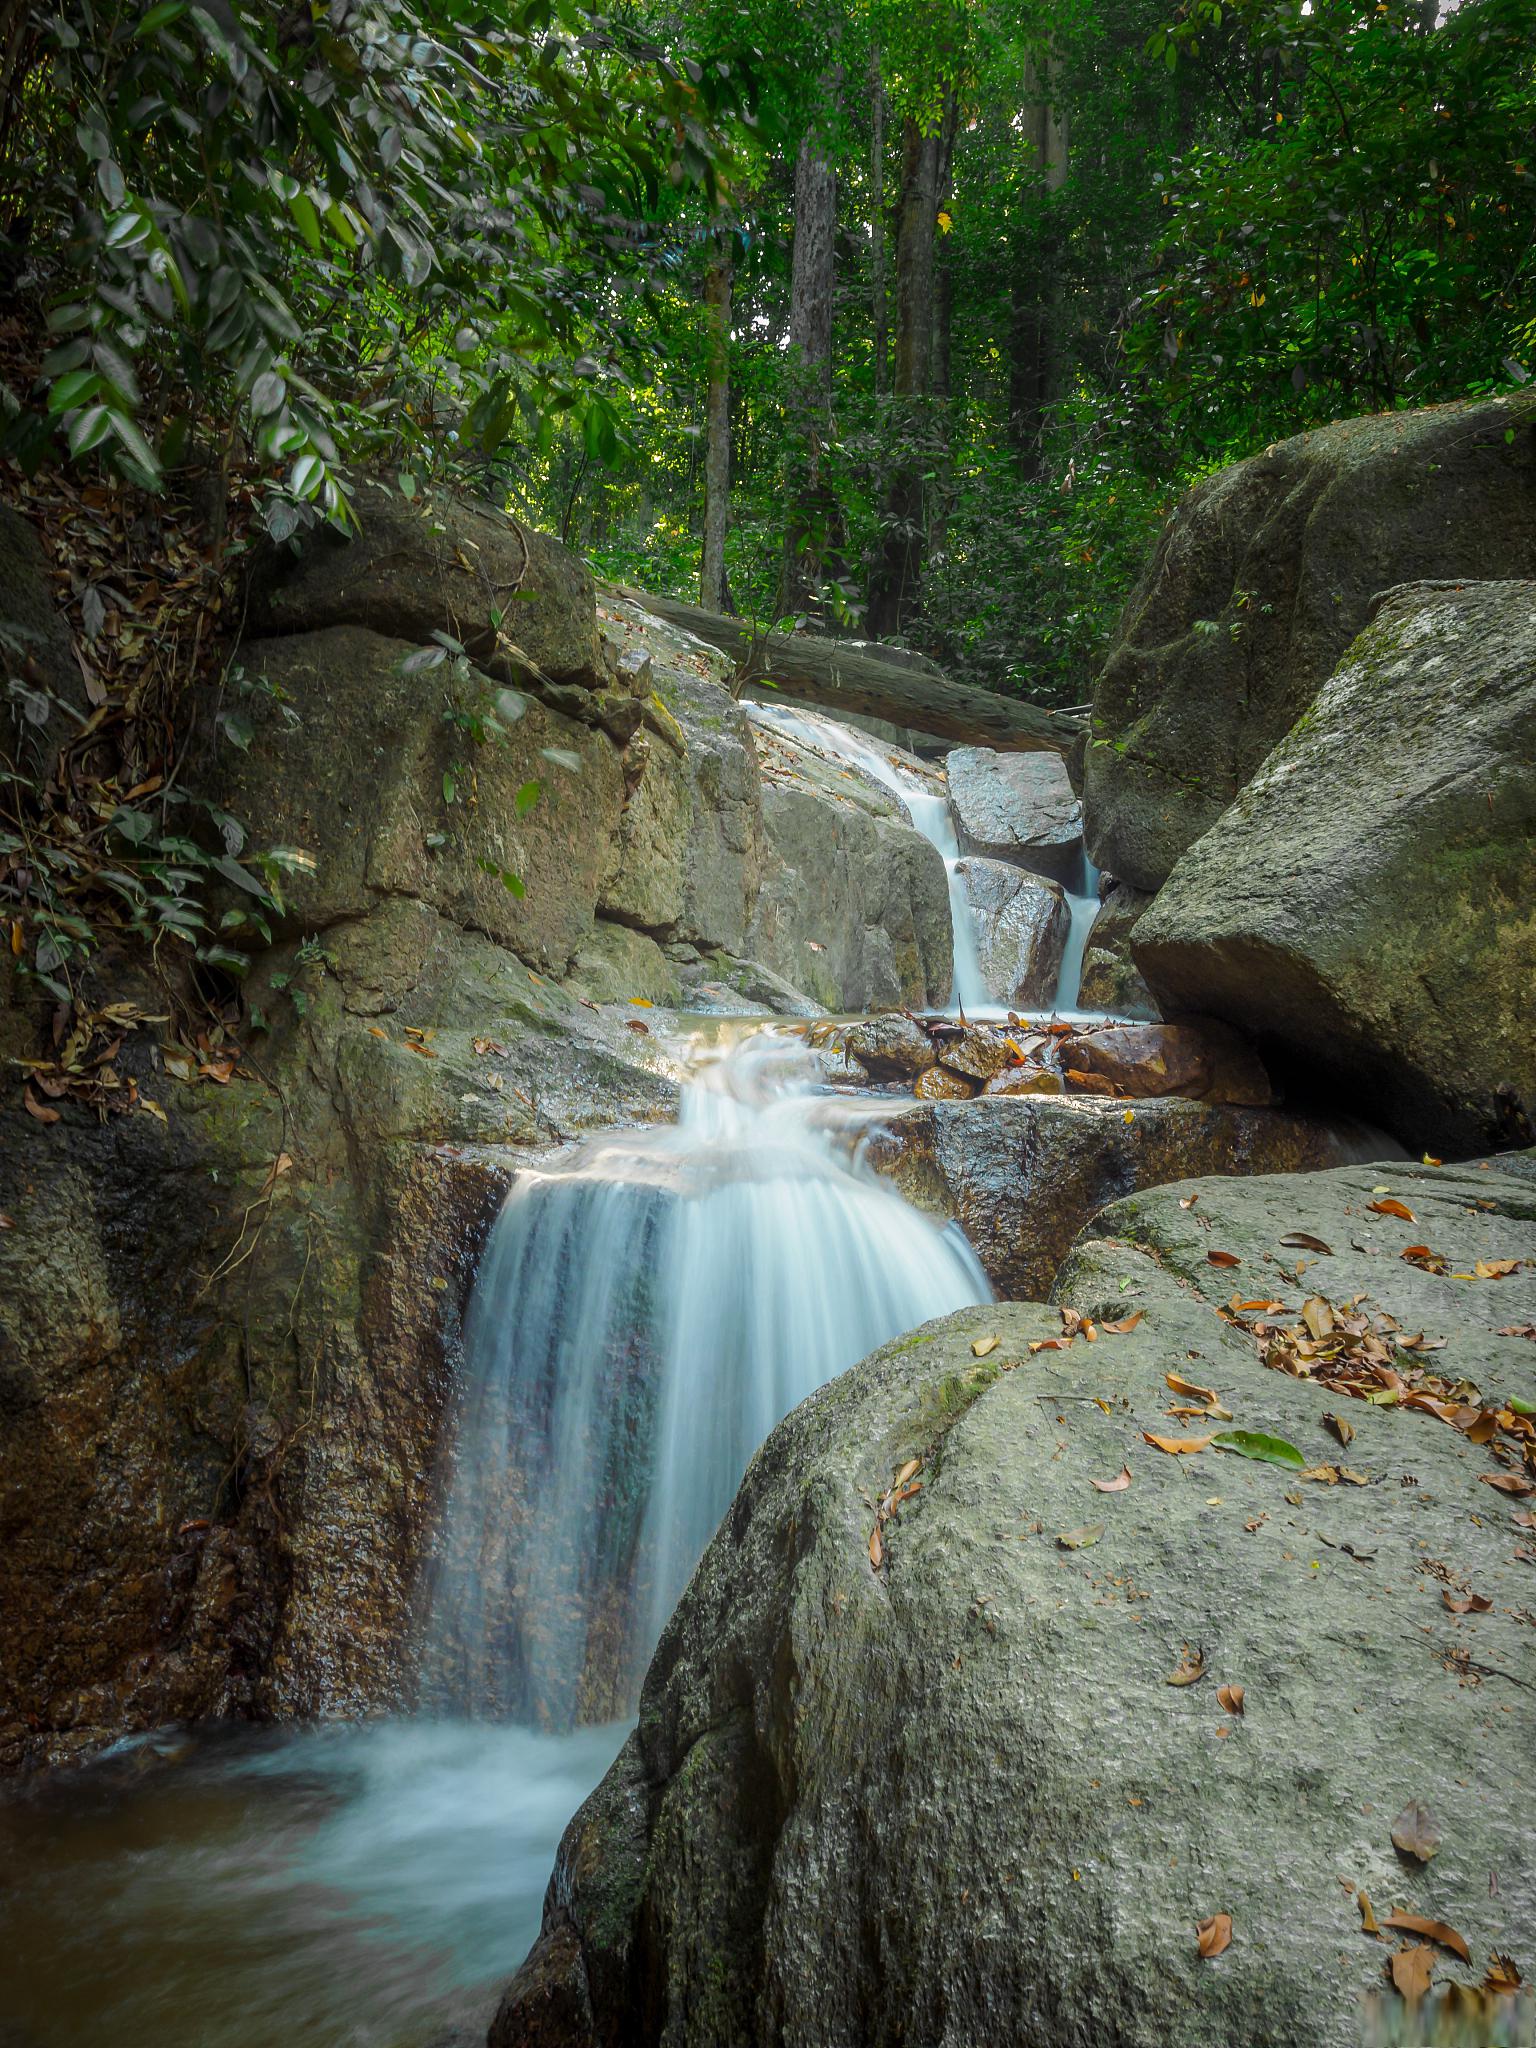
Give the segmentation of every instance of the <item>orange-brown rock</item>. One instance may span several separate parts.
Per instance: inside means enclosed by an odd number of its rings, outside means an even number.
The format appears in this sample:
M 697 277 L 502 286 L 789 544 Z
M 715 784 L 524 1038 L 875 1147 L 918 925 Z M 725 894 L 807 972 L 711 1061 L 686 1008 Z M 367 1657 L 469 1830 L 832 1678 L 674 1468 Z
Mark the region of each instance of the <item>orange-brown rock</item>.
M 1105 1093 L 1110 1090 L 1091 1086 L 1096 1077 L 1130 1098 L 1176 1096 L 1237 1106 L 1269 1106 L 1276 1098 L 1262 1061 L 1246 1042 L 1229 1028 L 1211 1020 L 1189 1019 L 1174 1023 L 1125 1023 L 1086 1029 L 1061 1041 L 1062 1066 L 1088 1078 L 1077 1084 L 1086 1092 Z
M 976 1082 L 941 1065 L 930 1068 L 919 1075 L 914 1086 L 914 1094 L 925 1100 L 969 1100 L 977 1091 Z

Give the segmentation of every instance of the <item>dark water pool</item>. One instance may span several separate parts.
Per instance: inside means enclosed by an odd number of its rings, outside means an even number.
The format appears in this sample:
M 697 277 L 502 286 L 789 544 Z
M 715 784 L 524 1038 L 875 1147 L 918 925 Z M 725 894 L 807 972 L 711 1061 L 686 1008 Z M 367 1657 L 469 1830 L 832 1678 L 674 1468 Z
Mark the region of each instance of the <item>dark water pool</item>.
M 158 1734 L 0 1802 L 0 2048 L 415 2048 L 482 2037 L 498 1992 L 533 1940 L 560 1832 L 618 1750 L 624 1728 L 587 1729 L 559 1739 L 494 1724 L 402 1721 L 281 1732 L 243 1730 L 196 1736 Z

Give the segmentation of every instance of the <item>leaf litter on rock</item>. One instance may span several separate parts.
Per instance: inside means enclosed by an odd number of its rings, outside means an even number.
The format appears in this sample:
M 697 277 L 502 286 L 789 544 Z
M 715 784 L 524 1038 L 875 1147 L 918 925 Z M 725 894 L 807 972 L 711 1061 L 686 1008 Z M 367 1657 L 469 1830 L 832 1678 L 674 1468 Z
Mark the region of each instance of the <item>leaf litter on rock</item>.
M 1421 1801 L 1410 1801 L 1392 1823 L 1391 1838 L 1398 1851 L 1426 1864 L 1437 1852 L 1441 1843 L 1440 1831 L 1427 1807 Z
M 1420 2002 L 1430 1987 L 1436 1960 L 1434 1949 L 1426 1944 L 1397 1951 L 1389 1960 L 1389 1973 L 1394 1987 L 1407 2003 L 1414 2004 Z
M 1132 1475 L 1128 1466 L 1122 1466 L 1120 1473 L 1115 1477 L 1108 1480 L 1090 1479 L 1090 1485 L 1102 1493 L 1117 1493 L 1128 1489 L 1132 1483 Z
M 1165 1684 L 1175 1687 L 1187 1687 L 1195 1683 L 1206 1675 L 1207 1667 L 1203 1649 L 1192 1650 L 1185 1644 L 1180 1661 L 1173 1671 L 1165 1679 Z
M 1058 1534 L 1056 1541 L 1059 1547 L 1071 1551 L 1079 1550 L 1096 1544 L 1104 1533 L 1105 1525 L 1101 1522 L 1076 1528 Z
M 1221 1955 L 1229 1946 L 1232 1938 L 1233 1924 L 1231 1916 L 1225 1913 L 1217 1913 L 1197 1923 L 1197 1945 L 1200 1958 L 1213 1959 Z
M 1453 1928 L 1441 1921 L 1406 1912 L 1393 1912 L 1381 1923 L 1387 1928 L 1406 1933 L 1415 1933 L 1448 1949 L 1470 1966 L 1471 1956 L 1466 1940 Z

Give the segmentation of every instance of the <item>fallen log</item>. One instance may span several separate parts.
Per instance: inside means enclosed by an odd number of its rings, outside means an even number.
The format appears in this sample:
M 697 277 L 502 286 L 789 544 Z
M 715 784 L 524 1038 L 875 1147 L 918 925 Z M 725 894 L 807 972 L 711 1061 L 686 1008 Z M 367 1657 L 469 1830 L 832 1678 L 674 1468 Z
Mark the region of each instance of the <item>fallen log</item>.
M 740 666 L 750 663 L 749 680 L 780 685 L 796 697 L 831 710 L 858 713 L 963 744 L 984 745 L 1000 751 L 1069 751 L 1081 733 L 1081 722 L 1031 704 L 953 682 L 929 665 L 908 665 L 911 658 L 886 660 L 870 652 L 871 642 L 855 647 L 815 635 L 756 634 L 746 622 L 684 603 L 624 587 L 621 594 L 668 622 L 717 647 Z

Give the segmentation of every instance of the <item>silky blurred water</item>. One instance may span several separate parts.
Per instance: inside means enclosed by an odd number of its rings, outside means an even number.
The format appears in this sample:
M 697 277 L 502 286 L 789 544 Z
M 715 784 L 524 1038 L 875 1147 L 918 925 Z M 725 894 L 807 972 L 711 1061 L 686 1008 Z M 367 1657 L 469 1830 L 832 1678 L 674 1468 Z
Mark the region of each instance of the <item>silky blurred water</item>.
M 433 2048 L 445 2038 L 481 2041 L 499 1990 L 533 1942 L 560 1832 L 619 1749 L 623 1727 L 588 1728 L 557 1738 L 510 1726 L 413 1720 L 288 1730 L 216 1729 L 194 1739 L 170 1733 L 134 1743 L 0 1804 L 0 2048 L 371 2048 Z

